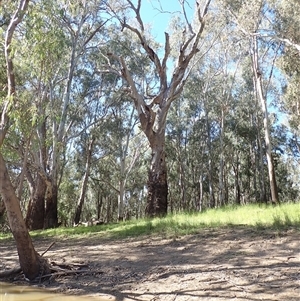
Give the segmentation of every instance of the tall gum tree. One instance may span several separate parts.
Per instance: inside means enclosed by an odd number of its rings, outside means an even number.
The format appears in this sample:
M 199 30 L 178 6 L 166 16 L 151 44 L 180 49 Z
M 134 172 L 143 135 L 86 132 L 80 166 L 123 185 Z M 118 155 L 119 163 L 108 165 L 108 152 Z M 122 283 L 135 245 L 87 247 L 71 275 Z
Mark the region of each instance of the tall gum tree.
M 31 17 L 27 19 L 26 43 L 23 48 L 24 56 L 30 61 L 31 69 L 27 71 L 26 86 L 31 98 L 32 110 L 37 116 L 36 121 L 33 125 L 34 131 L 27 168 L 26 178 L 31 191 L 31 198 L 28 208 L 26 219 L 27 225 L 32 229 L 50 228 L 58 226 L 58 209 L 59 189 L 64 169 L 64 163 L 67 145 L 74 139 L 77 126 L 79 121 L 86 112 L 87 93 L 91 93 L 92 87 L 92 81 L 87 80 L 87 73 L 93 73 L 92 69 L 86 62 L 88 55 L 99 41 L 98 35 L 104 24 L 100 16 L 102 9 L 98 0 L 93 1 L 61 1 L 57 2 L 46 1 L 37 3 L 29 12 Z M 85 82 L 90 82 L 87 88 Z M 98 77 L 92 80 L 97 81 Z M 31 52 L 26 51 L 30 48 Z
M 262 0 L 252 0 L 247 3 L 242 4 L 240 7 L 234 7 L 228 9 L 233 19 L 233 21 L 244 36 L 249 42 L 249 51 L 251 55 L 253 79 L 253 86 L 255 95 L 261 104 L 261 110 L 263 114 L 263 123 L 265 138 L 266 154 L 269 180 L 272 203 L 277 204 L 279 203 L 278 189 L 277 186 L 274 161 L 272 154 L 272 148 L 270 130 L 270 125 L 266 94 L 267 96 L 267 88 L 268 84 L 262 79 L 267 78 L 267 70 L 262 69 L 261 63 L 263 59 L 263 55 L 260 54 L 261 50 L 259 48 L 258 38 L 261 32 L 268 29 L 267 27 L 262 27 L 266 24 L 265 20 L 267 19 L 264 9 L 266 5 L 266 1 Z M 272 65 L 270 66 L 269 83 L 272 77 L 275 59 L 277 55 L 275 51 Z M 269 54 L 269 49 L 267 49 L 264 55 Z M 268 39 L 263 42 L 268 43 Z
M 22 214 L 19 201 L 9 176 L 5 161 L 1 152 L 0 153 L 0 193 L 4 202 L 10 227 L 16 243 L 20 265 L 25 277 L 32 280 L 44 273 L 49 274 L 50 270 L 46 262 L 35 250 L 32 241 L 25 224 Z M 16 28 L 22 20 L 26 12 L 30 0 L 23 0 L 18 3 L 18 7 L 12 17 L 6 31 L 4 46 L 6 62 L 8 95 L 2 106 L 2 112 L 0 126 L 0 146 L 3 145 L 10 121 L 9 119 L 9 115 L 12 109 L 17 103 L 16 86 L 16 82 L 13 64 L 12 47 L 11 45 L 14 33 Z
M 149 171 L 148 180 L 148 193 L 146 209 L 146 214 L 148 217 L 163 216 L 167 214 L 168 206 L 168 189 L 165 144 L 165 136 L 166 124 L 168 112 L 173 101 L 179 97 L 184 87 L 188 75 L 187 71 L 190 65 L 191 61 L 199 51 L 198 47 L 200 39 L 204 30 L 207 13 L 211 0 L 206 0 L 201 6 L 200 1 L 196 1 L 196 10 L 197 21 L 195 26 L 189 21 L 184 6 L 184 2 L 182 2 L 183 13 L 186 21 L 186 27 L 182 35 L 182 41 L 176 61 L 176 65 L 169 81 L 168 79 L 167 64 L 171 51 L 169 34 L 165 32 L 164 52 L 161 60 L 157 51 L 151 47 L 150 43 L 146 36 L 144 23 L 141 16 L 141 0 L 138 0 L 135 6 L 131 0 L 108 2 L 109 9 L 114 16 L 119 20 L 123 30 L 128 30 L 135 34 L 145 52 L 154 65 L 156 74 L 159 81 L 159 85 L 155 95 L 146 95 L 140 90 L 133 77 L 124 58 L 112 53 L 106 55 L 107 60 L 107 64 L 100 72 L 111 72 L 116 74 L 128 82 L 130 95 L 133 101 L 138 114 L 141 127 L 149 142 L 152 154 Z M 135 15 L 136 23 L 129 21 L 125 18 L 117 7 L 127 7 L 129 11 Z M 118 62 L 118 67 L 112 63 L 114 61 Z
M 52 228 L 58 226 L 58 195 L 61 176 L 63 172 L 63 165 L 60 158 L 64 155 L 66 146 L 69 140 L 70 130 L 74 124 L 74 120 L 70 120 L 70 109 L 74 104 L 76 97 L 76 85 L 80 86 L 82 83 L 76 82 L 76 73 L 78 73 L 84 56 L 94 47 L 98 46 L 96 39 L 98 34 L 102 29 L 105 23 L 101 18 L 101 13 L 104 7 L 97 1 L 67 1 L 66 6 L 68 10 L 64 8 L 62 17 L 60 23 L 68 33 L 70 40 L 70 51 L 68 59 L 68 66 L 63 83 L 64 89 L 62 95 L 54 95 L 57 88 L 57 83 L 51 87 L 50 94 L 54 96 L 50 99 L 50 107 L 58 109 L 57 113 L 52 115 L 52 149 L 50 179 L 47 183 L 45 219 L 45 228 Z M 61 98 L 58 107 L 57 105 L 57 99 Z

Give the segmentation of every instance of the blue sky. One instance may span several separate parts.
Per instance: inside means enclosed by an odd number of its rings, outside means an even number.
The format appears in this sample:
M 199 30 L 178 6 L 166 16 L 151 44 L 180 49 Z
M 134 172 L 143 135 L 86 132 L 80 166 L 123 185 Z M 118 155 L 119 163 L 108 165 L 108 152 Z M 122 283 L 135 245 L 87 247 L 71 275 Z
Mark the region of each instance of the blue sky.
M 181 14 L 181 7 L 178 0 L 160 0 L 162 1 L 154 0 L 142 0 L 141 9 L 141 16 L 143 20 L 147 24 L 152 24 L 152 32 L 154 37 L 156 41 L 160 42 L 164 42 L 164 32 L 167 31 L 169 23 L 172 17 L 177 14 Z M 194 9 L 195 1 L 189 0 L 190 6 L 186 5 L 187 13 L 191 16 Z

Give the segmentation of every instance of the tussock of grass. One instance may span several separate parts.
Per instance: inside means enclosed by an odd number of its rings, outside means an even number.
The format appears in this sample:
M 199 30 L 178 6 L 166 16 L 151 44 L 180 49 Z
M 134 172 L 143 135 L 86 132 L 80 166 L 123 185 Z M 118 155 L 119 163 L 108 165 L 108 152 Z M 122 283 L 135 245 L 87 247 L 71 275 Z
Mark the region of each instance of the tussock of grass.
M 285 204 L 278 206 L 255 205 L 237 206 L 230 206 L 217 209 L 211 209 L 201 213 L 184 213 L 169 215 L 164 218 L 134 220 L 120 223 L 88 227 L 64 228 L 60 228 L 36 231 L 31 232 L 31 236 L 36 238 L 47 237 L 57 237 L 62 238 L 77 237 L 77 238 L 96 235 L 105 238 L 118 238 L 148 235 L 160 235 L 170 237 L 199 233 L 203 228 L 218 228 L 244 226 L 259 229 L 265 229 L 284 230 L 292 227 L 300 230 L 300 203 L 294 204 Z M 0 234 L 0 241 L 10 236 Z

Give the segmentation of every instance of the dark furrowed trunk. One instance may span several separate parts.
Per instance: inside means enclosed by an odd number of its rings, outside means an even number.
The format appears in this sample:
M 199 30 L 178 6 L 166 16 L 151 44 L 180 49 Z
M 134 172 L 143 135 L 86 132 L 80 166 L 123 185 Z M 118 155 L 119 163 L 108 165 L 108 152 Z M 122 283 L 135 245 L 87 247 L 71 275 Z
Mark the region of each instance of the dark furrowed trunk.
M 162 178 L 166 177 L 162 174 L 157 178 L 156 174 L 149 172 L 148 187 L 148 194 L 146 212 L 146 216 L 151 217 L 161 216 L 165 216 L 167 213 L 167 207 L 168 203 L 167 199 L 168 191 L 168 187 L 167 182 Z
M 167 175 L 167 171 L 164 146 L 165 146 L 164 137 L 157 137 L 156 141 L 153 145 L 152 150 L 152 159 L 148 177 L 148 191 L 147 204 L 145 212 L 146 216 L 149 217 L 164 216 L 167 214 L 168 204 L 168 190 Z
M 43 180 L 41 176 L 38 176 L 36 187 L 36 191 L 34 193 L 33 198 L 30 202 L 28 208 L 26 218 L 26 224 L 29 230 L 35 230 L 42 229 L 44 228 L 45 208 L 45 202 L 46 184 L 44 180 Z
M 46 229 L 50 228 L 54 228 L 58 226 L 57 207 L 57 196 L 58 194 L 57 190 L 57 186 L 53 185 L 54 186 L 48 187 L 47 191 L 46 202 L 45 219 L 44 228 Z

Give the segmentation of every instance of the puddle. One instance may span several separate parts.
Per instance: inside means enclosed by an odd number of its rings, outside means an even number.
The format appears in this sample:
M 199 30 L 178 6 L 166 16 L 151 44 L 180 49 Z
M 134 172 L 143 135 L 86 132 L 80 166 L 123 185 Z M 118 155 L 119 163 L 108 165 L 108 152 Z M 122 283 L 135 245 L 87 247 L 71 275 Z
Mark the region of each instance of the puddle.
M 5 283 L 0 283 L 0 301 L 89 301 L 112 301 L 117 300 L 113 296 L 101 297 L 91 297 L 71 296 L 54 293 L 49 292 L 45 290 L 33 287 L 17 286 Z

